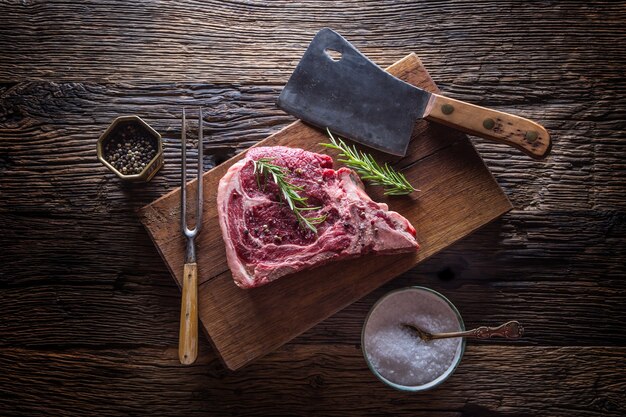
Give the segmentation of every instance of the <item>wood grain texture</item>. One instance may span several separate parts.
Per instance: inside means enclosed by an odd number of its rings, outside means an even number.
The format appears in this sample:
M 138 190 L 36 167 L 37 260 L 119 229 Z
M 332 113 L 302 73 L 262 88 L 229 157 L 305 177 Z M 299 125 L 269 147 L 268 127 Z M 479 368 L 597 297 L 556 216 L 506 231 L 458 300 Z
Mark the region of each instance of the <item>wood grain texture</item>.
M 529 156 L 536 159 L 543 159 L 549 154 L 551 147 L 551 140 L 549 134 L 544 127 L 535 122 L 519 116 L 494 110 L 435 94 L 431 99 L 427 113 L 426 120 L 440 123 L 473 135 L 517 148 Z
M 179 339 L 179 359 L 182 364 L 189 365 L 194 363 L 197 358 L 198 350 L 198 272 L 196 263 L 185 263 L 181 282 L 182 290 Z
M 360 347 L 347 345 L 293 344 L 273 353 L 235 374 L 224 372 L 215 360 L 202 353 L 196 366 L 180 368 L 174 350 L 139 348 L 134 350 L 131 362 L 128 354 L 116 349 L 88 350 L 69 350 L 51 353 L 10 348 L 0 352 L 0 363 L 7 372 L 0 374 L 0 383 L 12 385 L 15 396 L 5 399 L 9 416 L 25 411 L 33 413 L 73 414 L 85 409 L 102 416 L 143 415 L 148 408 L 164 416 L 201 415 L 230 416 L 234 415 L 261 416 L 281 414 L 302 416 L 385 415 L 440 416 L 533 416 L 536 411 L 549 416 L 622 416 L 626 410 L 623 400 L 626 380 L 621 372 L 626 348 L 574 347 L 549 348 L 545 347 L 469 345 L 460 366 L 447 382 L 432 392 L 417 396 L 395 391 L 378 382 L 365 365 Z M 74 382 L 73 395 L 67 395 L 66 387 L 55 383 L 60 377 Z M 26 368 L 30 373 L 23 379 L 12 381 L 7 377 Z M 33 401 L 33 393 L 46 393 L 42 400 Z M 359 390 L 360 386 L 367 386 L 367 392 Z M 488 390 L 475 388 L 489 386 Z
M 401 198 L 384 196 L 381 190 L 374 187 L 370 191 L 375 201 L 384 202 L 415 225 L 421 249 L 416 253 L 388 256 L 367 256 L 354 260 L 338 262 L 283 278 L 262 288 L 245 291 L 235 285 L 226 263 L 225 251 L 217 216 L 217 185 L 227 170 L 245 155 L 240 154 L 204 175 L 205 213 L 202 228 L 207 231 L 198 237 L 198 267 L 200 275 L 199 299 L 199 317 L 216 351 L 229 369 L 236 370 L 275 349 L 362 296 L 495 219 L 513 208 L 498 186 L 467 138 L 457 132 L 420 122 L 416 125 L 413 139 L 406 156 L 393 164 L 414 184 L 420 184 L 419 196 Z M 141 209 L 141 220 L 178 283 L 182 285 L 184 277 L 180 273 L 180 264 L 184 254 L 180 229 L 180 188 Z M 318 143 L 328 142 L 324 133 L 301 122 L 296 122 L 261 142 L 257 146 L 283 145 L 329 154 L 337 160 L 337 152 L 329 152 Z M 416 55 L 410 55 L 388 68 L 389 72 L 408 82 L 436 92 L 436 88 Z
M 72 415 L 272 415 L 585 416 L 623 415 L 626 305 L 626 193 L 626 81 L 624 77 L 626 21 L 625 2 L 526 2 L 479 0 L 471 3 L 445 0 L 424 2 L 402 1 L 314 2 L 213 2 L 139 3 L 18 1 L 0 3 L 0 370 L 0 414 L 4 416 Z M 200 341 L 200 361 L 188 368 L 177 364 L 180 294 L 134 211 L 179 185 L 179 124 L 181 106 L 204 106 L 207 145 L 204 168 L 211 168 L 294 121 L 275 107 L 274 101 L 313 34 L 325 24 L 337 30 L 383 67 L 414 50 L 446 96 L 538 120 L 553 134 L 554 150 L 545 161 L 535 162 L 508 147 L 477 140 L 473 143 L 515 207 L 511 212 L 305 332 L 283 348 L 234 374 L 223 369 L 204 337 Z M 385 388 L 367 372 L 358 347 L 362 322 L 371 305 L 389 290 L 415 284 L 429 286 L 449 296 L 462 313 L 468 327 L 519 319 L 528 330 L 523 340 L 512 344 L 494 341 L 472 342 L 457 374 L 438 390 L 412 397 Z M 137 113 L 165 137 L 165 166 L 150 184 L 138 187 L 121 185 L 96 159 L 95 141 L 115 116 Z

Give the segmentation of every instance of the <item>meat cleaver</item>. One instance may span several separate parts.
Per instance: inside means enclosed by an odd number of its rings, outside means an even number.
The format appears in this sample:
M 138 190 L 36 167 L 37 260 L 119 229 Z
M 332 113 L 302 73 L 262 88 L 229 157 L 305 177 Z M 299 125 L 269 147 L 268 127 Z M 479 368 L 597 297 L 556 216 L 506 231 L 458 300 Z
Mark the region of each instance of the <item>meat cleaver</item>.
M 549 153 L 551 146 L 549 133 L 541 125 L 521 117 L 481 107 L 425 91 L 409 84 L 384 71 L 362 54 L 342 36 L 330 29 L 324 28 L 316 34 L 279 97 L 278 106 L 287 112 L 311 124 L 331 130 L 342 136 L 371 147 L 394 155 L 405 156 L 415 121 L 422 119 L 446 125 L 476 136 L 513 146 L 536 159 L 544 158 Z

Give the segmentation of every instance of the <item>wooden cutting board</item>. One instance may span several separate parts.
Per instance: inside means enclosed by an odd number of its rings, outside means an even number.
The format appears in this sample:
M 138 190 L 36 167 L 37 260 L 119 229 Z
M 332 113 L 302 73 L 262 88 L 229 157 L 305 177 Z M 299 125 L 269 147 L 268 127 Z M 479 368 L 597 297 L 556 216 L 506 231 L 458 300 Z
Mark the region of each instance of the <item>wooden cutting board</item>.
M 416 253 L 388 256 L 367 256 L 354 260 L 341 261 L 280 279 L 266 286 L 250 290 L 240 289 L 234 284 L 226 262 L 224 245 L 218 223 L 216 205 L 217 184 L 229 167 L 244 156 L 238 155 L 204 174 L 204 212 L 203 229 L 197 240 L 199 279 L 199 318 L 215 349 L 229 369 L 235 370 L 275 349 L 383 284 L 510 210 L 511 204 L 466 136 L 448 128 L 422 121 L 416 124 L 407 156 L 390 161 L 422 192 L 410 197 L 385 197 L 377 187 L 368 187 L 367 191 L 375 201 L 384 202 L 410 220 L 417 230 L 417 238 L 422 248 Z M 180 189 L 176 189 L 140 210 L 141 220 L 171 272 L 180 285 L 182 278 L 185 242 L 180 230 Z M 302 148 L 336 157 L 336 153 L 318 145 L 327 139 L 322 131 L 297 121 L 255 146 L 283 145 Z M 437 93 L 437 88 L 416 55 L 411 54 L 386 70 L 409 83 Z M 189 183 L 189 195 L 195 195 L 196 181 Z M 377 159 L 385 160 L 388 156 L 376 154 Z M 191 204 L 187 212 L 193 213 Z

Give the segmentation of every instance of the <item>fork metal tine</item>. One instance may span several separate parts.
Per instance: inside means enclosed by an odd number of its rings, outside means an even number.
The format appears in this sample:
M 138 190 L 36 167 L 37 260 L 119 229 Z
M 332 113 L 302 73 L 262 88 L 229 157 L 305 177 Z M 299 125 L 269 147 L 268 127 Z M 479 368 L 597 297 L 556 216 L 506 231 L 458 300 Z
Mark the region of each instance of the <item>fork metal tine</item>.
M 181 145 L 181 154 L 182 158 L 181 163 L 181 227 L 186 237 L 190 238 L 196 236 L 200 230 L 202 225 L 203 197 L 203 180 L 202 176 L 203 170 L 203 122 L 202 109 L 199 110 L 198 145 L 197 178 L 197 191 L 195 225 L 193 229 L 189 229 L 187 225 L 187 210 L 186 169 L 187 165 L 186 156 L 186 109 L 183 107 L 182 122 Z
M 181 227 L 185 235 L 187 235 L 188 231 L 186 223 L 186 110 L 187 109 L 183 108 L 182 117 L 181 140 Z
M 203 183 L 203 116 L 202 107 L 199 110 L 198 144 L 197 179 L 197 201 L 196 222 L 194 231 L 197 233 L 200 231 L 202 225 Z

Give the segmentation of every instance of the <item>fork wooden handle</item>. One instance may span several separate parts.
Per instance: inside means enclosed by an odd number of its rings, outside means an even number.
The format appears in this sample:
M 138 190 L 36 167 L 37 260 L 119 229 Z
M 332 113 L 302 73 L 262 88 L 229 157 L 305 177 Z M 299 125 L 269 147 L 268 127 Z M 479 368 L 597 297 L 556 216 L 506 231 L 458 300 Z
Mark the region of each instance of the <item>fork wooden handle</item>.
M 180 323 L 179 342 L 179 357 L 181 364 L 188 365 L 194 363 L 197 357 L 198 345 L 198 320 L 197 297 L 197 263 L 185 263 L 184 268 L 182 297 Z
M 510 114 L 478 106 L 439 95 L 433 93 L 429 104 L 430 110 L 425 118 L 483 138 L 513 146 L 535 159 L 545 158 L 549 154 L 551 147 L 551 140 L 549 134 L 545 128 L 530 120 Z

